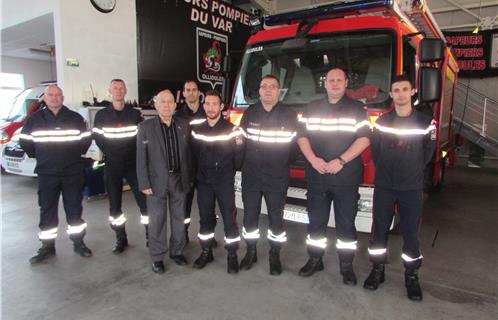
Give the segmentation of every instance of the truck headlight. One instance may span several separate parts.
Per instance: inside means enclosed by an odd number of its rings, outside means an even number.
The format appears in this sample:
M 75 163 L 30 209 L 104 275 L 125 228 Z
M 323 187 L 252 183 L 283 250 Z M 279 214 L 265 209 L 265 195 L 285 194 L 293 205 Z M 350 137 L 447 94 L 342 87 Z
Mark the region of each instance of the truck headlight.
M 372 212 L 373 208 L 373 204 L 372 200 L 363 199 L 359 199 L 361 200 L 358 200 L 358 211 L 367 212 Z

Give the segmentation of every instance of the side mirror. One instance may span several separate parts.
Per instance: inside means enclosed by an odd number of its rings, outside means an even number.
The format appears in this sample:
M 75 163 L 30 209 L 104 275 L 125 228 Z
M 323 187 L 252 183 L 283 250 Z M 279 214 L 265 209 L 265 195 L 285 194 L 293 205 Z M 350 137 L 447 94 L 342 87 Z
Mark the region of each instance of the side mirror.
M 424 103 L 428 103 L 432 102 L 439 101 L 441 96 L 441 89 L 442 77 L 440 68 L 426 67 L 421 67 L 420 71 L 419 80 L 419 94 L 420 102 Z
M 419 47 L 420 55 L 420 63 L 430 63 L 444 60 L 444 51 L 445 45 L 441 39 L 434 39 L 424 38 L 420 43 L 420 49 Z

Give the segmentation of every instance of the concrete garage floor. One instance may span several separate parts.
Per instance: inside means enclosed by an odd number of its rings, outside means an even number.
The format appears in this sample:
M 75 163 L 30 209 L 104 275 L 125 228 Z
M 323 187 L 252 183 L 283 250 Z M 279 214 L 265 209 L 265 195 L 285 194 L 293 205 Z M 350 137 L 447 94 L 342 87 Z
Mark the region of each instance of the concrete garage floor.
M 71 243 L 64 232 L 65 222 L 61 212 L 56 258 L 37 266 L 29 265 L 28 260 L 40 245 L 36 238 L 38 218 L 35 179 L 3 174 L 1 178 L 2 196 L 2 266 L 1 319 L 20 319 L 252 319 L 497 319 L 498 236 L 497 227 L 498 197 L 498 171 L 487 171 L 483 169 L 451 168 L 447 172 L 446 186 L 441 194 L 431 196 L 427 201 L 421 234 L 424 265 L 420 273 L 424 296 L 424 302 L 412 302 L 407 299 L 403 282 L 403 271 L 399 250 L 401 246 L 400 235 L 392 235 L 390 243 L 391 264 L 386 267 L 386 283 L 376 292 L 364 290 L 362 284 L 370 269 L 367 256 L 368 234 L 359 235 L 359 250 L 354 264 L 360 282 L 355 288 L 342 285 L 334 246 L 330 244 L 325 259 L 325 271 L 308 278 L 298 277 L 297 272 L 307 259 L 305 244 L 305 224 L 287 223 L 289 241 L 281 254 L 285 273 L 277 277 L 268 274 L 268 246 L 266 241 L 259 241 L 259 261 L 252 270 L 233 275 L 226 274 L 225 251 L 220 245 L 215 251 L 215 261 L 200 271 L 192 269 L 191 263 L 199 253 L 199 245 L 194 241 L 187 246 L 186 255 L 190 263 L 188 267 L 177 267 L 167 258 L 167 272 L 163 275 L 156 275 L 150 270 L 143 229 L 139 224 L 139 217 L 130 192 L 125 193 L 124 208 L 128 213 L 127 227 L 131 246 L 122 256 L 114 256 L 111 251 L 114 239 L 107 222 L 107 199 L 84 203 L 84 217 L 89 225 L 86 243 L 95 252 L 92 258 L 82 258 L 73 253 Z M 220 226 L 215 235 L 221 245 L 223 237 Z M 329 243 L 334 243 L 335 231 L 329 229 Z M 190 232 L 192 236 L 197 233 L 198 227 L 194 222 Z M 267 221 L 264 215 L 261 223 L 265 235 Z M 432 246 L 436 231 L 439 235 Z

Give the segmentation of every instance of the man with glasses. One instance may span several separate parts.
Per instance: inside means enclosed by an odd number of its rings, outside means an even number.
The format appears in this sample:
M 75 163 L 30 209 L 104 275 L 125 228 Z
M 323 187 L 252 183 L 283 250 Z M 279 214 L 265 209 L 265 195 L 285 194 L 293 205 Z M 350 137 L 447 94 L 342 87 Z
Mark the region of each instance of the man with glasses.
M 279 103 L 280 83 L 274 75 L 267 75 L 261 79 L 259 91 L 260 102 L 249 107 L 245 112 L 241 120 L 240 126 L 244 131 L 246 138 L 245 156 L 242 168 L 242 197 L 244 205 L 244 214 L 242 235 L 247 245 L 247 252 L 240 265 L 240 269 L 249 270 L 257 260 L 256 244 L 260 236 L 259 225 L 259 218 L 261 210 L 261 201 L 264 196 L 268 213 L 269 225 L 267 236 L 271 248 L 269 254 L 270 274 L 275 275 L 281 274 L 280 250 L 281 246 L 287 239 L 283 224 L 283 212 L 289 180 L 289 162 L 292 148 L 297 132 L 297 117 L 294 111 Z

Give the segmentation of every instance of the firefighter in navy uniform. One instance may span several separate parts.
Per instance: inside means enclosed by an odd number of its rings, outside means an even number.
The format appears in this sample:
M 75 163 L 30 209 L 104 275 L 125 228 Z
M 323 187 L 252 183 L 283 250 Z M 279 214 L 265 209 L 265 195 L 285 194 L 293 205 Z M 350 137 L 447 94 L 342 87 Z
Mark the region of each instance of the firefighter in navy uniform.
M 37 254 L 30 259 L 31 264 L 39 263 L 55 255 L 55 241 L 58 231 L 58 207 L 59 199 L 61 192 L 68 226 L 66 231 L 73 242 L 74 251 L 85 258 L 93 254 L 83 241 L 87 225 L 82 218 L 82 195 L 84 182 L 83 171 L 83 156 L 91 143 L 91 135 L 82 116 L 63 105 L 63 91 L 57 85 L 51 85 L 45 90 L 44 99 L 46 106 L 28 117 L 22 129 L 20 136 L 20 145 L 30 157 L 36 158 L 37 162 L 35 171 L 38 175 L 38 197 L 40 209 L 39 238 L 42 244 Z
M 179 105 L 177 110 L 175 116 L 183 118 L 189 122 L 193 120 L 202 119 L 206 119 L 206 114 L 202 104 L 200 101 L 200 91 L 197 82 L 193 80 L 187 80 L 184 84 L 183 91 L 182 93 L 185 99 L 185 103 Z M 185 227 L 186 242 L 189 243 L 188 229 L 190 225 L 191 219 L 191 211 L 196 185 L 195 183 L 190 191 L 187 195 L 186 204 Z M 214 238 L 214 242 L 216 246 L 216 241 Z M 196 167 L 195 163 L 193 167 Z
M 219 205 L 224 224 L 225 242 L 225 247 L 227 251 L 227 273 L 237 273 L 239 269 L 236 251 L 239 245 L 240 239 L 236 218 L 234 179 L 236 170 L 240 168 L 243 156 L 243 148 L 242 131 L 221 117 L 221 113 L 224 107 L 219 93 L 215 91 L 206 92 L 204 107 L 208 119 L 199 119 L 191 121 L 192 135 L 192 145 L 197 161 L 197 199 L 200 217 L 200 230 L 198 236 L 202 249 L 200 256 L 193 264 L 194 268 L 201 269 L 214 260 L 212 250 L 216 223 L 215 206 L 215 200 Z
M 140 221 L 145 226 L 146 246 L 148 242 L 148 219 L 145 195 L 139 191 L 136 170 L 136 142 L 137 126 L 143 119 L 140 112 L 131 106 L 125 104 L 125 97 L 127 90 L 124 80 L 118 79 L 113 79 L 110 84 L 109 92 L 112 98 L 112 104 L 96 113 L 93 130 L 95 141 L 104 154 L 105 168 L 105 180 L 110 208 L 110 214 L 109 219 L 111 228 L 115 231 L 117 240 L 112 252 L 118 254 L 123 252 L 129 245 L 125 228 L 126 217 L 122 210 L 122 200 L 123 178 L 125 178 L 129 184 L 141 213 Z
M 436 144 L 436 126 L 432 118 L 412 108 L 412 96 L 416 93 L 408 76 L 398 76 L 393 80 L 390 93 L 394 104 L 394 109 L 378 118 L 374 126 L 374 131 L 372 135 L 372 153 L 376 168 L 375 187 L 373 203 L 373 222 L 369 250 L 369 255 L 373 265 L 372 271 L 364 283 L 364 289 L 376 290 L 380 284 L 384 282 L 384 273 L 387 256 L 387 248 L 388 232 L 392 222 L 395 205 L 397 205 L 403 239 L 402 258 L 405 269 L 405 282 L 408 298 L 412 300 L 422 300 L 422 292 L 418 279 L 418 270 L 422 263 L 422 257 L 419 246 L 418 231 L 421 219 L 423 203 L 423 192 L 424 170 L 433 157 Z
M 264 197 L 268 212 L 269 226 L 267 236 L 271 248 L 269 254 L 270 274 L 275 275 L 281 274 L 280 250 L 282 245 L 287 239 L 283 224 L 283 213 L 289 180 L 289 163 L 298 128 L 296 113 L 291 109 L 279 103 L 280 85 L 279 81 L 274 75 L 267 75 L 261 79 L 259 91 L 261 102 L 251 106 L 244 112 L 240 125 L 245 135 L 245 154 L 242 169 L 242 196 L 244 207 L 244 214 L 242 235 L 247 245 L 247 251 L 239 266 L 243 270 L 249 270 L 257 260 L 256 244 L 260 236 L 259 227 L 259 220 L 262 197 Z
M 298 138 L 298 143 L 307 160 L 306 177 L 308 187 L 307 202 L 309 219 L 307 240 L 308 262 L 299 270 L 299 275 L 306 277 L 324 269 L 322 258 L 327 244 L 326 230 L 330 214 L 331 202 L 333 201 L 336 226 L 336 246 L 340 263 L 340 272 L 343 278 L 343 282 L 348 285 L 355 285 L 357 281 L 352 264 L 357 246 L 357 235 L 355 225 L 355 220 L 359 195 L 358 189 L 363 177 L 363 165 L 360 154 L 369 144 L 369 124 L 366 110 L 363 104 L 350 98 L 345 95 L 348 82 L 345 72 L 341 69 L 335 68 L 327 73 L 325 84 L 327 95 L 324 99 L 313 102 L 309 104 L 300 120 L 303 125 L 302 135 Z

